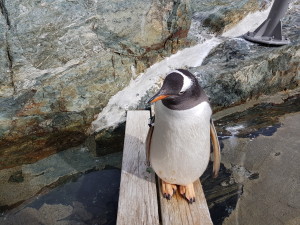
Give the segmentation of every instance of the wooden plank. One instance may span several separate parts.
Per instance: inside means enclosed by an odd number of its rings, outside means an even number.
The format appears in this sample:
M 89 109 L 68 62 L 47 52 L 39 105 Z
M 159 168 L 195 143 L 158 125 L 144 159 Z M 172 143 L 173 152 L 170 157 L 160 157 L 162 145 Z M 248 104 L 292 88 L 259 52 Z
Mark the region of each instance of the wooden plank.
M 196 196 L 196 202 L 192 204 L 188 204 L 188 203 L 180 194 L 178 190 L 175 195 L 170 200 L 164 199 L 161 190 L 161 180 L 159 180 L 159 194 L 161 209 L 162 225 L 213 225 L 208 208 L 205 196 L 203 192 L 202 186 L 199 179 L 195 183 L 194 181 L 194 185 Z
M 139 225 L 146 224 L 152 225 L 159 224 L 158 206 L 156 186 L 154 173 L 147 172 L 146 156 L 145 149 L 145 144 L 148 128 L 149 111 L 127 111 L 127 118 L 125 135 L 121 177 L 120 191 L 118 207 L 117 225 Z

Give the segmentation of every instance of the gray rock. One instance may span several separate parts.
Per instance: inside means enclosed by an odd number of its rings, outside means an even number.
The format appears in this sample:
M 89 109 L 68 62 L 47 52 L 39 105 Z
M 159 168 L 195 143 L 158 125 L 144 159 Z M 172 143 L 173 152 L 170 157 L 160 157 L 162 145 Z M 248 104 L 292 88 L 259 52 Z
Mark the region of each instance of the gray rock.
M 299 69 L 300 65 L 299 50 L 300 46 L 299 33 L 297 13 L 298 7 L 289 11 L 283 22 L 285 24 L 284 32 L 292 41 L 292 44 L 280 47 L 264 46 L 256 44 L 246 41 L 242 38 L 225 38 L 225 41 L 213 50 L 211 52 L 200 67 L 189 69 L 198 77 L 201 84 L 205 89 L 207 93 L 211 98 L 211 102 L 216 110 L 233 105 L 236 105 L 250 99 L 255 98 L 263 94 L 273 94 L 280 91 L 299 87 L 300 83 L 300 78 Z
M 13 95 L 14 90 L 12 77 L 11 70 L 11 62 L 9 50 L 9 46 L 7 43 L 7 38 L 8 26 L 4 15 L 0 13 L 0 97 L 4 97 Z
M 227 31 L 233 27 L 243 19 L 249 14 L 258 11 L 266 10 L 271 4 L 271 0 L 254 0 L 256 1 L 248 0 L 235 1 L 229 0 L 220 1 L 218 0 L 191 0 L 192 9 L 192 20 L 191 29 L 188 36 L 190 40 L 195 40 L 198 42 L 217 34 L 221 34 Z
M 272 225 L 287 224 L 299 224 L 300 203 L 299 205 L 300 197 L 299 191 L 300 186 L 299 181 L 300 177 L 298 172 L 299 168 L 299 142 L 298 135 L 300 127 L 299 121 L 300 117 L 299 112 L 292 114 L 287 114 L 280 119 L 283 125 L 273 136 L 260 136 L 255 139 L 237 139 L 237 146 L 232 146 L 229 141 L 225 141 L 222 154 L 223 160 L 235 164 L 242 166 L 251 171 L 255 171 L 259 173 L 259 177 L 254 180 L 243 180 L 243 192 L 237 204 L 236 208 L 228 218 L 226 218 L 223 224 L 229 225 L 238 223 L 247 225 L 258 224 Z
M 185 38 L 189 29 L 190 21 L 189 10 L 186 1 L 155 1 L 151 2 L 129 1 L 33 1 L 1 1 L 0 33 L 0 52 L 1 56 L 0 69 L 1 74 L 0 101 L 1 110 L 0 115 L 0 169 L 24 163 L 33 162 L 54 153 L 82 143 L 86 137 L 85 132 L 97 113 L 106 105 L 111 96 L 126 86 L 131 79 L 155 62 L 185 46 Z
M 269 5 L 269 1 L 242 1 L 237 4 L 227 1 L 222 4 L 218 1 L 191 1 L 155 1 L 151 2 L 125 1 L 36 1 L 5 1 L 1 0 L 0 31 L 0 54 L 4 56 L 0 60 L 1 81 L 0 92 L 0 169 L 35 161 L 84 142 L 87 136 L 86 132 L 95 117 L 107 104 L 111 97 L 124 88 L 149 66 L 184 47 L 195 43 L 198 29 L 201 34 L 203 26 L 208 39 L 212 37 L 211 32 L 219 33 L 227 30 L 252 11 L 264 9 Z M 291 40 L 295 40 L 292 45 L 276 49 L 258 48 L 242 40 L 229 38 L 212 52 L 201 67 L 190 69 L 197 75 L 211 97 L 215 109 L 220 109 L 246 100 L 264 93 L 273 93 L 286 88 L 296 88 L 299 83 L 299 75 L 296 71 L 299 67 L 297 28 L 292 24 L 297 24 L 297 14 L 299 10 L 296 3 L 289 12 L 284 28 Z M 146 98 L 155 88 L 156 82 L 133 105 L 130 109 L 142 107 Z M 214 14 L 220 14 L 224 23 L 219 22 L 203 23 Z M 194 26 L 187 39 L 192 13 L 194 22 L 199 23 L 202 27 Z M 262 81 L 268 83 L 269 90 L 264 88 Z M 215 23 L 218 28 L 222 24 L 220 29 L 213 28 Z M 108 136 L 99 134 L 98 138 Z M 221 52 L 222 58 L 218 59 Z

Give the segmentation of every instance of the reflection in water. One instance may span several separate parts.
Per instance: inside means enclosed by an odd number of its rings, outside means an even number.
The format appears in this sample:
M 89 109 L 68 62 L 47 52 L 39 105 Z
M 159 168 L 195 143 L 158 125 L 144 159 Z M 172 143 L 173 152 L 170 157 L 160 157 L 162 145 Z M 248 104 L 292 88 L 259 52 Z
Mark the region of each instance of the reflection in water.
M 116 221 L 117 207 L 118 203 L 120 179 L 120 169 L 103 169 L 105 170 L 91 172 L 80 177 L 70 182 L 55 188 L 44 195 L 35 197 L 35 198 L 31 203 L 24 205 L 4 216 L 0 220 L 0 224 L 4 225 L 39 224 L 49 225 L 58 224 L 80 224 L 84 225 L 99 224 L 115 225 Z

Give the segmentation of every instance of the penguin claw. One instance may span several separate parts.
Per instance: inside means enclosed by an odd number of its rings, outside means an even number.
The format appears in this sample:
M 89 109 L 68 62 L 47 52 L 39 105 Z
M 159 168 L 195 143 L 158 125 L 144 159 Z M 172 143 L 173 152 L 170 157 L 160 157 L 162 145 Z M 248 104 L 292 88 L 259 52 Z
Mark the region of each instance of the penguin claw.
M 193 184 L 192 183 L 185 186 L 179 186 L 179 190 L 181 195 L 187 200 L 189 204 L 193 204 L 191 203 L 195 202 L 195 193 Z
M 163 192 L 163 197 L 167 199 L 168 200 L 170 200 L 172 196 L 170 194 L 164 193 Z
M 165 183 L 167 182 L 162 181 L 162 189 L 163 197 L 167 199 L 168 200 L 170 200 L 172 196 L 176 193 L 177 186 L 173 184 Z
M 188 200 L 189 205 L 190 203 L 191 205 L 194 201 L 195 203 L 195 197 L 191 198 Z
M 171 199 L 171 195 L 169 194 L 167 194 L 166 199 L 169 200 Z

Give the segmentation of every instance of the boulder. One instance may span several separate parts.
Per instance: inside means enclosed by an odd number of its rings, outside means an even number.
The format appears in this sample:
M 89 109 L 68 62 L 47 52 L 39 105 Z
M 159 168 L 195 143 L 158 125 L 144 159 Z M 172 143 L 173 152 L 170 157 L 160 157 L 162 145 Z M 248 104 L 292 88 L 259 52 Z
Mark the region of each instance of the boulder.
M 284 21 L 284 32 L 292 41 L 291 45 L 278 48 L 262 47 L 234 37 L 242 32 L 235 29 L 242 18 L 258 18 L 253 11 L 270 9 L 270 1 L 256 0 L 244 0 L 234 4 L 230 1 L 166 1 L 140 2 L 132 0 L 128 1 L 54 1 L 23 1 L 17 0 L 7 1 L 1 0 L 0 29 L 0 78 L 0 169 L 33 162 L 55 153 L 83 143 L 87 137 L 87 130 L 97 133 L 98 148 L 97 153 L 106 153 L 114 151 L 104 147 L 102 143 L 114 143 L 114 129 L 125 121 L 126 110 L 145 108 L 145 100 L 156 91 L 165 75 L 173 69 L 180 67 L 189 69 L 195 74 L 210 96 L 214 109 L 218 110 L 235 105 L 263 94 L 271 94 L 284 89 L 292 89 L 299 86 L 299 44 L 296 24 L 299 11 L 295 0 Z M 253 24 L 248 24 L 249 30 L 258 26 Z M 183 47 L 194 46 L 178 52 Z M 226 37 L 219 36 L 223 33 Z
M 262 45 L 257 44 L 247 41 L 239 35 L 246 31 L 243 28 L 249 26 L 248 31 L 254 30 L 250 26 L 252 23 L 251 19 L 243 20 L 233 28 L 225 32 L 223 42 L 211 51 L 209 55 L 206 57 L 201 66 L 197 67 L 189 68 L 199 79 L 199 81 L 211 99 L 211 102 L 215 110 L 218 111 L 227 107 L 240 104 L 248 100 L 258 98 L 261 94 L 270 95 L 285 90 L 294 89 L 300 86 L 300 76 L 299 72 L 300 62 L 300 50 L 299 29 L 297 26 L 299 23 L 297 16 L 300 10 L 298 6 L 299 1 L 293 1 L 282 22 L 283 26 L 282 32 L 291 40 L 291 44 L 279 47 Z M 252 20 L 259 18 L 258 14 Z
M 82 143 L 86 138 L 85 132 L 97 113 L 106 105 L 111 96 L 128 85 L 131 79 L 135 79 L 140 72 L 162 58 L 175 52 L 186 44 L 185 39 L 190 25 L 189 6 L 186 1 L 162 1 L 143 2 L 131 0 L 127 1 L 75 1 L 71 0 L 63 1 L 22 1 L 18 0 L 8 1 L 1 0 L 0 29 L 0 105 L 1 109 L 0 116 L 0 169 L 17 165 L 33 162 L 54 153 Z

